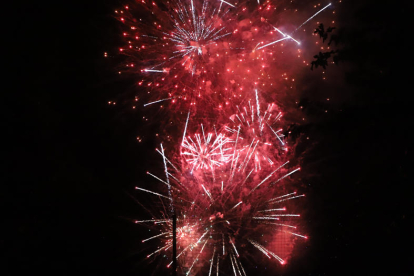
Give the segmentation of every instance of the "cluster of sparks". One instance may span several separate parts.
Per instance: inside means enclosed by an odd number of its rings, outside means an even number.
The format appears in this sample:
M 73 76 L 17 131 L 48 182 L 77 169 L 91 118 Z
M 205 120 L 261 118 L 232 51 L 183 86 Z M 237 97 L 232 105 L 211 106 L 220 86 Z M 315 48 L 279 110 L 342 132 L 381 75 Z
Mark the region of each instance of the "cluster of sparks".
M 181 170 L 168 159 L 163 151 L 157 150 L 166 161 L 164 170 L 169 177 L 168 183 L 160 177 L 147 173 L 153 177 L 172 191 L 170 196 L 153 191 L 135 187 L 139 191 L 158 196 L 162 205 L 167 205 L 173 202 L 177 219 L 177 260 L 187 275 L 201 271 L 204 265 L 208 270 L 210 276 L 213 270 L 219 274 L 221 263 L 224 270 L 229 259 L 235 275 L 247 275 L 240 257 L 252 247 L 256 249 L 269 259 L 274 259 L 282 265 L 287 262 L 284 258 L 260 240 L 267 239 L 272 239 L 275 233 L 282 233 L 290 237 L 292 241 L 296 238 L 306 239 L 306 235 L 296 232 L 297 227 L 294 219 L 300 217 L 300 214 L 288 212 L 286 205 L 289 201 L 305 196 L 296 192 L 280 194 L 284 189 L 280 184 L 282 180 L 300 169 L 286 169 L 287 162 L 274 170 L 262 179 L 256 181 L 251 172 L 247 175 L 241 174 L 225 174 L 232 169 L 226 169 L 221 173 L 216 173 L 215 177 L 210 175 L 200 178 Z M 161 245 L 154 251 L 148 254 L 148 258 L 171 249 L 173 244 L 172 216 L 166 211 L 160 216 L 145 220 L 136 220 L 135 223 L 151 226 L 156 225 L 159 230 L 156 235 L 144 238 L 141 242 L 147 242 L 154 239 L 162 240 Z M 171 267 L 172 260 L 166 266 Z M 235 163 L 231 158 L 228 163 Z
M 234 126 L 226 126 L 225 128 L 230 134 L 236 135 L 236 139 L 245 139 L 247 143 L 237 154 L 237 161 L 240 157 L 241 162 L 238 166 L 240 171 L 242 168 L 244 171 L 252 160 L 255 171 L 261 170 L 263 163 L 270 166 L 274 166 L 276 161 L 272 160 L 272 157 L 282 151 L 287 151 L 288 149 L 285 141 L 283 140 L 284 136 L 282 127 L 276 130 L 271 126 L 281 121 L 282 116 L 282 112 L 278 111 L 276 106 L 274 103 L 268 104 L 266 109 L 261 112 L 258 91 L 255 89 L 255 104 L 253 104 L 250 99 L 247 106 L 240 107 L 236 106 L 238 113 L 232 115 L 230 118 Z M 275 145 L 277 145 L 276 150 L 271 150 Z
M 285 183 L 289 177 L 301 169 L 291 165 L 288 155 L 288 140 L 283 129 L 282 110 L 275 102 L 284 101 L 274 92 L 269 102 L 269 93 L 293 84 L 279 84 L 289 80 L 284 66 L 292 68 L 292 56 L 302 58 L 301 41 L 306 40 L 304 26 L 329 7 L 330 3 L 314 5 L 317 10 L 309 13 L 310 17 L 295 21 L 295 27 L 287 26 L 274 18 L 281 8 L 271 1 L 178 0 L 162 1 L 139 0 L 115 11 L 125 30 L 126 45 L 120 48 L 120 52 L 128 57 L 125 68 L 139 76 L 138 86 L 145 96 L 136 96 L 134 100 L 145 99 L 144 107 L 169 104 L 167 110 L 180 130 L 172 135 L 178 143 L 178 148 L 171 151 L 170 159 L 162 146 L 157 151 L 163 159 L 163 176 L 148 172 L 151 177 L 161 184 L 161 188 L 135 188 L 154 197 L 147 209 L 155 209 L 148 218 L 134 221 L 157 231 L 155 235 L 143 238 L 142 242 L 154 244 L 157 248 L 148 254 L 149 259 L 172 251 L 173 245 L 173 213 L 176 217 L 177 261 L 181 272 L 187 275 L 216 275 L 232 273 L 236 276 L 245 276 L 249 270 L 245 265 L 245 259 L 261 260 L 259 256 L 274 260 L 281 265 L 286 264 L 292 250 L 282 250 L 273 244 L 283 238 L 292 246 L 298 238 L 307 239 L 301 230 L 295 200 L 304 196 L 293 191 Z M 173 260 L 169 259 L 165 266 L 171 267 Z M 216 118 L 212 124 L 211 117 Z
M 220 133 L 214 138 L 215 134 L 209 133 L 205 134 L 204 130 L 203 125 L 201 125 L 202 135 L 196 133 L 192 139 L 191 136 L 185 137 L 184 138 L 181 145 L 183 149 L 181 153 L 187 163 L 188 162 L 191 166 L 191 173 L 195 170 L 202 169 L 209 169 L 214 171 L 215 167 L 219 167 L 223 165 L 229 161 L 231 156 L 228 152 L 232 149 L 228 145 L 232 141 Z

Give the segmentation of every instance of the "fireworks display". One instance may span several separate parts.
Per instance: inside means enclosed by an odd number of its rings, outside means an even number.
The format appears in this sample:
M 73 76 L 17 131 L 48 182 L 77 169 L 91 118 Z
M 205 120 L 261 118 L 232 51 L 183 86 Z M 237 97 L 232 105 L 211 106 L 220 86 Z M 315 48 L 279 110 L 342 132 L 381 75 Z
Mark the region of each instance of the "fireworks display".
M 159 260 L 171 269 L 173 244 L 173 217 L 176 216 L 177 258 L 179 275 L 247 275 L 251 263 L 262 263 L 266 259 L 285 266 L 297 240 L 308 239 L 300 219 L 298 200 L 305 194 L 297 193 L 289 180 L 292 175 L 301 171 L 289 154 L 293 147 L 285 130 L 284 107 L 288 105 L 286 97 L 296 89 L 294 76 L 307 66 L 306 58 L 319 46 L 314 43 L 314 28 L 319 22 L 314 19 L 320 16 L 332 16 L 335 12 L 332 3 L 268 1 L 181 0 L 161 1 L 138 0 L 115 10 L 116 18 L 120 21 L 125 44 L 119 50 L 125 61 L 119 72 L 131 74 L 137 84 L 137 92 L 132 101 L 134 109 L 138 104 L 144 108 L 166 107 L 163 112 L 168 119 L 160 125 L 174 124 L 174 129 L 168 129 L 174 148 L 166 152 L 162 144 L 158 152 L 162 158 L 163 175 L 147 174 L 158 184 L 151 188 L 135 187 L 138 192 L 152 198 L 150 206 L 146 206 L 148 215 L 134 221 L 153 229 L 154 234 L 143 238 L 141 242 L 154 246 L 146 258 L 156 258 L 160 255 L 168 255 L 167 260 Z
M 195 274 L 206 269 L 206 273 L 234 270 L 235 275 L 247 275 L 242 260 L 255 251 L 268 259 L 272 259 L 284 266 L 290 253 L 285 249 L 271 245 L 279 238 L 283 236 L 283 240 L 292 243 L 299 238 L 306 239 L 298 226 L 299 214 L 290 210 L 295 208 L 290 202 L 305 195 L 294 192 L 287 192 L 281 180 L 298 171 L 298 168 L 287 169 L 288 161 L 276 168 L 263 178 L 255 178 L 251 172 L 247 174 L 235 173 L 235 167 L 221 171 L 216 170 L 216 175 L 206 174 L 195 176 L 190 173 L 180 170 L 164 155 L 163 151 L 158 151 L 166 161 L 164 170 L 168 176 L 167 182 L 155 175 L 147 173 L 165 185 L 164 194 L 136 187 L 137 190 L 159 199 L 154 205 L 167 206 L 173 201 L 174 211 L 177 216 L 177 258 L 182 274 Z M 153 252 L 149 253 L 146 257 L 151 258 L 165 251 L 169 252 L 172 247 L 172 214 L 168 209 L 163 211 L 161 216 L 156 216 L 143 220 L 136 220 L 134 223 L 148 225 L 157 233 L 152 236 L 143 238 L 142 242 L 148 242 L 154 239 L 161 241 Z M 170 268 L 172 260 L 165 264 Z M 231 158 L 228 163 L 236 163 Z

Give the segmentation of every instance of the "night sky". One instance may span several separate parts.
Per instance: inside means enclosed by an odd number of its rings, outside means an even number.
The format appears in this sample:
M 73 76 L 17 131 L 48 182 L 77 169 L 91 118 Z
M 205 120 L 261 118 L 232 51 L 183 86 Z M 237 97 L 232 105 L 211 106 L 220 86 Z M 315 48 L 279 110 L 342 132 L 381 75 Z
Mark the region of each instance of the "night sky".
M 154 140 L 148 139 L 138 144 L 135 137 L 141 128 L 156 129 L 158 125 L 142 126 L 136 113 L 108 105 L 108 101 L 133 88 L 133 80 L 115 75 L 116 60 L 103 59 L 103 52 L 116 49 L 119 42 L 118 23 L 112 16 L 119 2 L 89 0 L 47 3 L 42 1 L 18 2 L 16 7 L 7 10 L 4 43 L 9 50 L 3 52 L 6 75 L 2 91 L 2 137 L 7 139 L 3 144 L 2 202 L 3 220 L 0 244 L 3 254 L 0 275 L 167 275 L 142 259 L 141 249 L 142 229 L 130 222 L 144 211 L 135 201 L 134 186 L 141 182 L 148 167 L 157 166 Z M 412 46 L 408 39 L 411 35 L 410 10 L 396 2 L 381 4 L 376 1 L 343 1 L 337 26 L 344 31 L 342 44 L 343 60 L 337 67 L 352 68 L 346 72 L 345 82 L 332 93 L 337 101 L 330 104 L 315 96 L 302 96 L 304 116 L 310 118 L 308 123 L 293 129 L 297 132 L 313 139 L 302 147 L 312 145 L 304 157 L 302 181 L 306 187 L 306 209 L 303 213 L 310 240 L 296 249 L 296 254 L 282 270 L 273 270 L 265 275 L 412 275 L 412 249 L 409 245 L 413 239 L 408 227 L 412 218 L 411 168 L 408 161 L 412 158 L 412 85 Z M 336 69 L 335 65 L 328 65 L 327 71 Z

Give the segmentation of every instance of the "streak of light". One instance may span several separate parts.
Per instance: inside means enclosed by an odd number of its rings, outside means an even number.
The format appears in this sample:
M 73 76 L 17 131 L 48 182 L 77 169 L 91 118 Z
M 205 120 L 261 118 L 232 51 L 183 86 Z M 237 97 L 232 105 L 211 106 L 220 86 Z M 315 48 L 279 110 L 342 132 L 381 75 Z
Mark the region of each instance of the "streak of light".
M 275 170 L 259 183 L 256 187 L 251 190 L 249 194 L 250 194 L 254 191 L 267 180 L 277 171 L 281 168 L 285 166 L 285 165 L 289 163 L 289 161 L 286 162 Z
M 241 204 L 242 204 L 242 201 L 241 201 L 238 203 L 229 210 L 231 210 L 235 209 L 235 208 Z
M 317 15 L 328 7 L 331 6 L 331 3 L 330 3 L 324 7 L 309 18 L 298 27 L 294 32 L 295 32 L 304 25 L 312 19 Z
M 259 50 L 261 49 L 277 43 L 284 40 L 289 39 L 289 37 L 285 37 L 283 38 L 282 38 L 278 40 L 272 42 L 258 48 L 256 49 Z
M 226 1 L 222 0 L 219 0 L 223 3 L 225 3 L 233 7 L 237 7 L 236 6 Z
M 170 200 L 171 200 L 171 198 L 158 193 L 155 193 L 155 192 L 144 189 L 137 187 L 135 187 L 135 189 L 143 191 L 149 193 L 162 197 L 166 198 Z
M 294 170 L 285 175 L 277 180 L 271 183 L 271 185 L 278 183 L 279 181 L 285 178 L 294 173 L 295 173 L 295 172 L 300 170 L 300 168 L 298 168 Z
M 172 98 L 167 98 L 151 102 L 143 105 L 144 107 L 150 105 L 161 102 L 173 99 L 176 97 L 170 97 Z
M 163 236 L 170 233 L 171 232 L 166 232 L 162 233 L 158 235 L 153 236 L 144 240 L 142 240 L 143 243 L 147 241 L 158 237 Z
M 163 250 L 163 249 L 167 249 L 173 246 L 171 244 L 167 244 L 167 245 L 159 249 L 148 255 L 147 254 L 147 258 L 148 258 L 153 255 Z
M 269 200 L 270 204 L 274 204 L 289 200 L 301 197 L 304 197 L 305 195 L 306 194 L 301 194 L 303 195 L 300 195 L 284 199 L 276 201 L 270 201 Z

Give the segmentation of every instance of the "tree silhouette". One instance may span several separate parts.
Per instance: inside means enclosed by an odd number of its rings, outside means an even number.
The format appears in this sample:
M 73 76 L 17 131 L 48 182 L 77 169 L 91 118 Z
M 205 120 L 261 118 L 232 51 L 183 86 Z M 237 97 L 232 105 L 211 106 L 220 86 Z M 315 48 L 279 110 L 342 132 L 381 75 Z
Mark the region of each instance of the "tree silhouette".
M 340 58 L 339 54 L 339 50 L 335 51 L 332 50 L 328 52 L 318 52 L 320 53 L 314 56 L 315 60 L 311 62 L 311 69 L 312 71 L 314 67 L 316 68 L 320 66 L 326 69 L 326 66 L 328 66 L 328 59 L 332 57 L 334 63 L 336 64 L 339 62 Z M 335 34 L 332 34 L 333 30 L 337 29 L 335 28 L 337 27 L 328 27 L 325 32 L 325 28 L 323 24 L 322 23 L 315 29 L 314 33 L 319 35 L 321 39 L 322 37 L 323 44 L 328 38 L 328 36 L 330 36 L 329 43 L 328 41 L 328 46 L 330 46 L 332 42 L 335 42 L 336 47 L 339 42 L 339 36 Z

